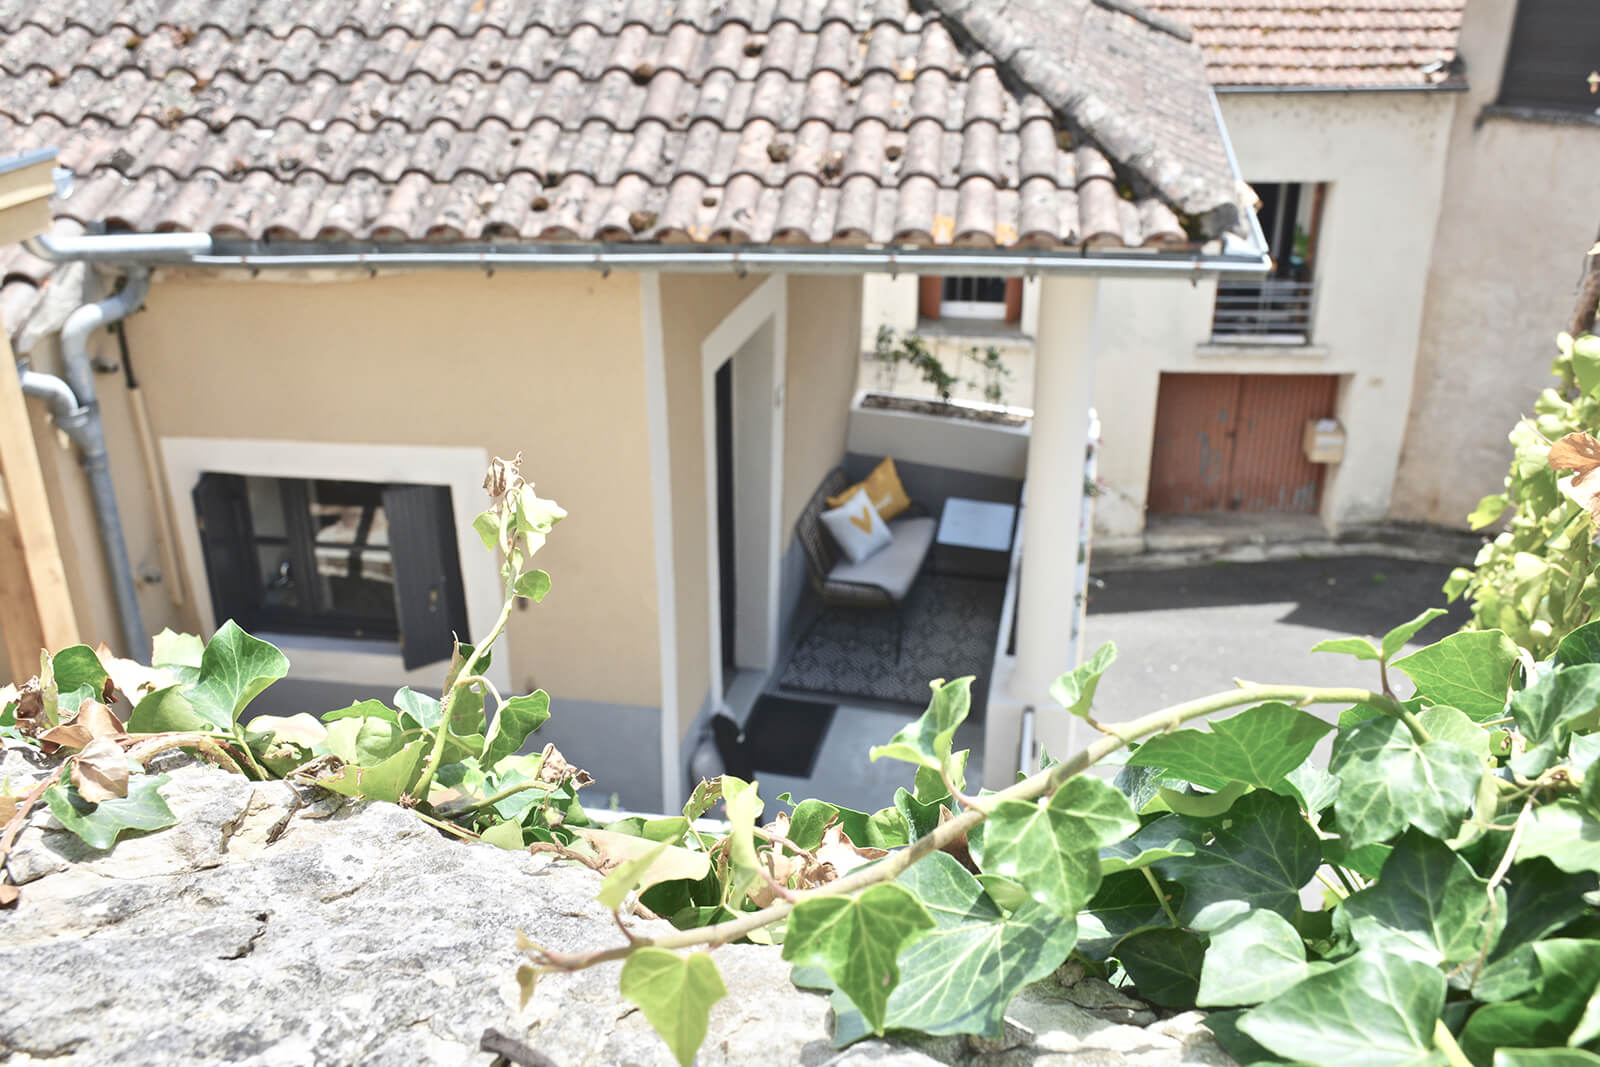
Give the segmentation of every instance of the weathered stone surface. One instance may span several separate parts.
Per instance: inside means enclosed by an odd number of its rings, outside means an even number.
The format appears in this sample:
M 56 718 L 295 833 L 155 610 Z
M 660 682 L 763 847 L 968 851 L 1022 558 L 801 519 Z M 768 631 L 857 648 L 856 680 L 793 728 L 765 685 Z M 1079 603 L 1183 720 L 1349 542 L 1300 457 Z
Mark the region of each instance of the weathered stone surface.
M 164 792 L 180 823 L 159 833 L 127 838 L 106 854 L 88 849 L 36 811 L 7 867 L 23 886 L 20 904 L 0 914 L 0 967 L 13 1001 L 0 1014 L 0 1060 L 19 1064 L 50 1057 L 54 1063 L 489 1064 L 478 1042 L 491 1027 L 544 1053 L 553 1063 L 669 1065 L 675 1062 L 641 1014 L 617 994 L 618 964 L 542 979 L 525 1010 L 518 1007 L 516 930 L 552 949 L 574 951 L 616 942 L 611 916 L 594 901 L 598 875 L 533 856 L 448 839 L 405 810 L 386 804 L 345 804 L 277 782 L 254 783 L 204 767 L 179 767 Z M 841 1052 L 830 1047 L 827 998 L 793 988 L 777 949 L 743 944 L 714 952 L 732 996 L 715 1005 L 700 1065 L 786 1064 L 927 1067 L 936 1064 L 1227 1064 L 1193 1013 L 1143 1028 L 1106 1020 L 1079 1006 L 1086 998 L 1114 1011 L 1128 1010 L 1114 990 L 1087 993 L 1047 979 L 1018 995 L 1003 1043 L 952 1038 L 866 1041 Z M 667 924 L 639 921 L 640 932 L 665 931 Z M 20 758 L 6 752 L 0 776 Z

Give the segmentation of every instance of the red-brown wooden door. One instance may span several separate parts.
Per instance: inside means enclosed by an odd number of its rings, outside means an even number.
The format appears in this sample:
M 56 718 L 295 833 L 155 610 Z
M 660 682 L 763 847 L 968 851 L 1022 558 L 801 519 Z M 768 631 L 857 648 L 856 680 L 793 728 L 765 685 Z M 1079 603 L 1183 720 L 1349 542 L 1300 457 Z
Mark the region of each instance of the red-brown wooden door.
M 1323 467 L 1304 458 L 1302 439 L 1306 420 L 1333 416 L 1337 398 L 1337 376 L 1325 375 L 1162 374 L 1160 384 L 1147 507 L 1151 514 L 1189 514 L 1220 511 L 1314 513 L 1318 508 Z

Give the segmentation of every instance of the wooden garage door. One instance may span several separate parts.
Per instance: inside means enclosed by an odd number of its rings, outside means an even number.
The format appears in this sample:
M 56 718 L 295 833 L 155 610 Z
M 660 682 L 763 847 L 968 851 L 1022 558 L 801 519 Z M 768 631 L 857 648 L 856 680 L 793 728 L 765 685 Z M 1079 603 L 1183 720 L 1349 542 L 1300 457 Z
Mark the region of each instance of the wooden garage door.
M 1160 381 L 1147 510 L 1153 514 L 1188 514 L 1220 511 L 1314 513 L 1318 507 L 1323 467 L 1306 460 L 1301 443 L 1306 420 L 1334 415 L 1338 377 L 1326 375 L 1163 374 Z

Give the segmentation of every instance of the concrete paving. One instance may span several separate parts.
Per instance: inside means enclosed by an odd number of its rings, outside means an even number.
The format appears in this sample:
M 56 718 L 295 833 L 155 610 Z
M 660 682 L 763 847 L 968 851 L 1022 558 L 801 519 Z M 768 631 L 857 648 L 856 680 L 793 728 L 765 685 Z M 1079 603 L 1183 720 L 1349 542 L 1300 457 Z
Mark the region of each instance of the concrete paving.
M 1380 634 L 1430 607 L 1446 608 L 1450 614 L 1429 624 L 1408 647 L 1421 647 L 1451 633 L 1469 618 L 1463 602 L 1447 605 L 1440 589 L 1453 564 L 1372 554 L 1248 563 L 1214 562 L 1173 568 L 1097 571 L 1090 594 L 1086 629 L 1088 653 L 1106 639 L 1117 643 L 1118 659 L 1099 686 L 1095 715 L 1106 721 L 1127 720 L 1179 701 L 1230 688 L 1236 676 L 1259 682 L 1373 686 L 1378 682 L 1375 666 L 1344 656 L 1310 653 L 1311 646 L 1326 638 Z

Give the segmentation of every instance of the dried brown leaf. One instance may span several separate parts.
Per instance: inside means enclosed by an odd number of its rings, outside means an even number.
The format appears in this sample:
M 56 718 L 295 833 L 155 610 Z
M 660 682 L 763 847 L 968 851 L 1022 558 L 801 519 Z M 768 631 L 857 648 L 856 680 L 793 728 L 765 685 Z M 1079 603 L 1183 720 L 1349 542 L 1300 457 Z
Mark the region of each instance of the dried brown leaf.
M 131 703 L 135 703 L 146 694 L 173 684 L 178 680 L 168 670 L 144 666 L 136 661 L 115 656 L 103 641 L 96 649 L 96 655 L 107 672 L 115 691 L 121 693 Z M 104 696 L 109 701 L 112 695 L 108 693 Z
M 1595 477 L 1595 471 L 1600 468 L 1600 442 L 1587 432 L 1576 432 L 1566 436 L 1551 446 L 1548 459 L 1549 468 L 1556 470 L 1571 470 L 1576 473 L 1569 479 L 1561 479 L 1561 489 L 1588 511 L 1593 521 L 1600 525 L 1600 477 Z
M 85 699 L 74 718 L 37 735 L 45 751 L 53 751 L 57 748 L 74 748 L 83 749 L 97 739 L 115 741 L 126 737 L 122 721 L 101 702 Z
M 815 850 L 818 862 L 832 866 L 838 875 L 846 874 L 858 867 L 887 855 L 889 851 L 879 848 L 858 846 L 851 842 L 841 826 L 836 824 L 824 832 L 822 844 Z
M 85 800 L 95 804 L 108 800 L 127 796 L 129 780 L 127 759 L 122 749 L 114 742 L 105 738 L 98 738 L 91 741 L 72 762 L 71 779 L 78 792 Z

